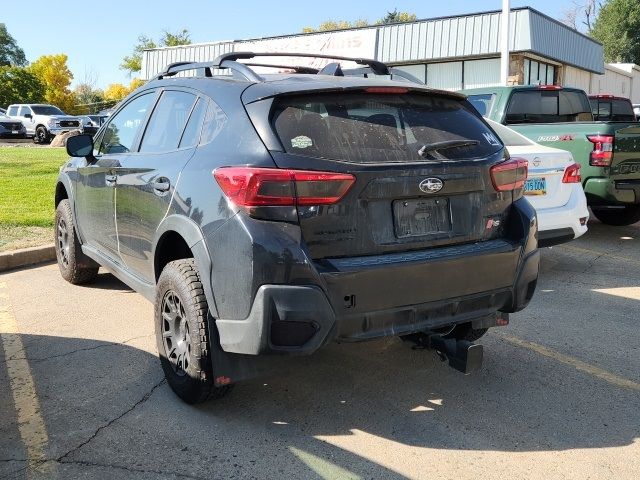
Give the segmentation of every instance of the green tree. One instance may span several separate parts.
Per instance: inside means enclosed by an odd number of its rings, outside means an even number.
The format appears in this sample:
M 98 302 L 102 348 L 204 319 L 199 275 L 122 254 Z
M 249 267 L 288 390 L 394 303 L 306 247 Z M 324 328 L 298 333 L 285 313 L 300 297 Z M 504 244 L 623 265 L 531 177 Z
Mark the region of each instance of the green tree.
M 40 57 L 28 67 L 28 70 L 36 76 L 45 87 L 44 99 L 49 103 L 57 106 L 67 113 L 73 113 L 76 103 L 74 95 L 69 89 L 73 76 L 67 65 L 68 56 L 64 54 L 56 54 L 54 55 L 45 55 Z
M 0 106 L 6 107 L 11 104 L 16 103 L 25 103 L 40 102 L 44 101 L 45 87 L 38 77 L 25 68 L 21 67 L 5 66 L 0 66 Z
M 406 12 L 399 12 L 395 8 L 393 12 L 387 12 L 387 14 L 376 22 L 378 25 L 408 22 L 415 21 L 418 17 L 414 14 Z
M 90 83 L 80 83 L 74 88 L 73 93 L 76 105 L 86 107 L 81 110 L 90 110 L 89 105 L 96 104 L 103 102 L 105 100 L 103 91 L 95 88 Z
M 162 36 L 157 43 L 149 37 L 142 35 L 138 37 L 138 42 L 134 47 L 132 54 L 124 57 L 119 69 L 129 72 L 129 76 L 141 71 L 142 67 L 142 55 L 144 50 L 162 47 L 170 47 L 191 44 L 190 35 L 188 30 L 184 29 L 175 33 L 164 31 Z
M 640 63 L 640 2 L 636 0 L 607 0 L 602 6 L 590 34 L 603 44 L 605 61 L 609 62 Z
M 0 22 L 0 66 L 5 66 L 9 65 L 18 66 L 25 66 L 27 63 L 24 52 L 17 44 L 16 40 L 9 34 L 5 24 Z
M 302 30 L 303 33 L 310 33 L 336 30 L 340 30 L 370 26 L 370 22 L 366 19 L 358 19 L 352 22 L 344 20 L 328 20 L 321 23 L 317 28 L 311 27 L 304 27 Z M 392 12 L 387 12 L 386 16 L 375 22 L 375 25 L 406 22 L 414 21 L 417 19 L 416 15 L 405 12 L 398 12 L 397 9 Z

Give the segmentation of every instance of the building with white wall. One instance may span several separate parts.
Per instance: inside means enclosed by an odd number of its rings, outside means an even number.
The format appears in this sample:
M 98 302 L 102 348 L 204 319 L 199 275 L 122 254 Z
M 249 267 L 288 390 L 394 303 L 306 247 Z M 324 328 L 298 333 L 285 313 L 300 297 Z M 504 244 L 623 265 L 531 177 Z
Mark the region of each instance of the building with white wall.
M 223 53 L 235 51 L 269 51 L 319 53 L 373 58 L 407 71 L 433 87 L 452 90 L 495 85 L 500 83 L 500 45 L 501 11 L 493 11 L 464 15 L 428 19 L 390 25 L 383 25 L 336 31 L 210 43 L 148 50 L 143 53 L 142 78 L 146 79 L 163 70 L 166 65 L 180 61 L 209 61 Z M 510 57 L 510 71 L 509 82 L 513 84 L 552 84 L 577 86 L 590 92 L 596 84 L 599 89 L 602 83 L 591 79 L 606 74 L 602 45 L 593 39 L 529 7 L 511 10 L 509 35 Z M 622 66 L 609 67 L 622 72 Z M 304 63 L 297 59 L 296 64 Z

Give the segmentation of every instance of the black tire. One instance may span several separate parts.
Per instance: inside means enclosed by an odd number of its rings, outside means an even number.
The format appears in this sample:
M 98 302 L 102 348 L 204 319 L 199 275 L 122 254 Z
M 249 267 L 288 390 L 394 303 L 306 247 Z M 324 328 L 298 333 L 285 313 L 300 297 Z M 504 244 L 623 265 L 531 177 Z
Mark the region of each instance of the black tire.
M 182 259 L 168 263 L 164 268 L 157 283 L 155 303 L 155 327 L 157 346 L 162 367 L 169 386 L 185 402 L 191 404 L 200 403 L 212 398 L 220 398 L 228 393 L 232 385 L 217 387 L 214 384 L 208 335 L 209 309 L 197 268 L 193 259 Z
M 487 333 L 488 329 L 476 329 L 472 328 L 472 324 L 470 323 L 459 324 L 454 327 L 451 331 L 444 336 L 444 338 L 454 338 L 458 340 L 466 340 L 470 342 L 474 342 L 478 340 Z
M 608 225 L 617 226 L 628 226 L 640 221 L 640 205 L 627 205 L 622 208 L 610 209 L 593 209 L 594 216 L 601 222 Z
M 100 266 L 82 252 L 80 243 L 77 236 L 69 200 L 65 199 L 58 204 L 56 210 L 54 231 L 55 251 L 58 264 L 62 277 L 69 282 L 76 285 L 87 283 L 93 280 L 96 276 Z
M 35 134 L 33 138 L 34 143 L 39 144 L 47 144 L 50 139 L 49 133 L 45 127 L 41 125 L 40 125 L 35 129 Z

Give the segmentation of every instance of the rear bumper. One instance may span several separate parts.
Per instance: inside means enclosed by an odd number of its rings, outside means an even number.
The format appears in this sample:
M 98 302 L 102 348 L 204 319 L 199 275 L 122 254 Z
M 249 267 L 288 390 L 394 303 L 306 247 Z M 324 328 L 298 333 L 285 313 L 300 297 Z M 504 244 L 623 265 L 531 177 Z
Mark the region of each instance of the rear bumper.
M 568 202 L 565 206 L 537 210 L 539 226 L 538 239 L 538 247 L 544 247 L 564 243 L 579 237 L 586 233 L 588 229 L 587 222 L 590 216 L 584 192 L 579 184 L 575 184 Z
M 255 355 L 273 353 L 290 353 L 309 354 L 331 341 L 360 341 L 386 336 L 406 334 L 442 326 L 468 322 L 494 315 L 497 311 L 516 312 L 526 307 L 533 295 L 538 277 L 539 259 L 536 236 L 537 226 L 535 212 L 528 202 L 520 200 L 513 207 L 509 239 L 406 253 L 331 260 L 307 264 L 314 273 L 315 283 L 302 285 L 263 284 L 257 289 L 247 316 L 238 320 L 222 317 L 216 321 L 220 345 L 225 352 Z
M 588 178 L 584 183 L 584 189 L 587 200 L 588 206 L 601 206 L 627 204 L 640 204 L 640 179 L 630 180 L 615 180 L 610 178 L 598 177 L 593 178 Z

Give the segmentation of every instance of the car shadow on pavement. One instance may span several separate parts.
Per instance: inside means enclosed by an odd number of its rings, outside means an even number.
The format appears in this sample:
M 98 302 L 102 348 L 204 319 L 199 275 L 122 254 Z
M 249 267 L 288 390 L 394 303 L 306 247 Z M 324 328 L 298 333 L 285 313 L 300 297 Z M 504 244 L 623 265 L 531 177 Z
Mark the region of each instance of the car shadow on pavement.
M 511 344 L 494 335 L 486 336 L 486 361 L 482 372 L 466 377 L 443 365 L 432 352 L 411 349 L 410 345 L 394 338 L 362 344 L 331 345 L 314 356 L 291 358 L 275 374 L 238 384 L 226 398 L 196 406 L 184 405 L 166 386 L 156 355 L 131 346 L 71 338 L 22 335 L 24 345 L 48 345 L 55 356 L 30 361 L 30 372 L 36 387 L 39 408 L 48 432 L 46 450 L 48 458 L 61 459 L 58 468 L 109 468 L 124 472 L 183 473 L 199 478 L 402 478 L 398 463 L 425 469 L 434 450 L 525 452 L 602 448 L 630 445 L 640 434 L 640 413 L 637 407 L 638 391 L 625 390 Z M 10 388 L 0 388 L 0 476 L 24 465 L 25 453 L 25 442 L 21 439 L 16 408 L 8 392 L 20 385 L 20 378 L 8 380 L 7 360 L 0 365 L 0 380 Z M 419 478 L 420 470 L 410 475 Z

